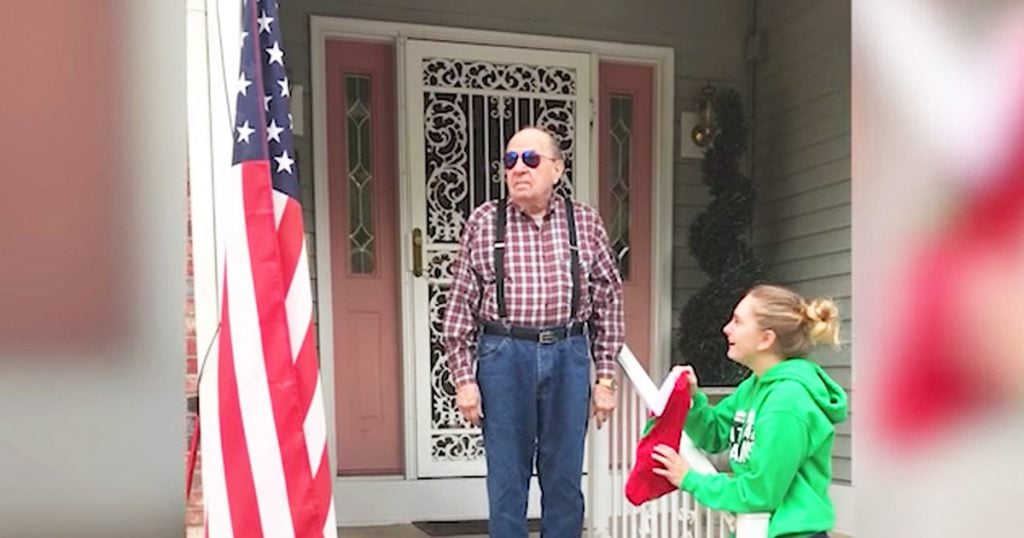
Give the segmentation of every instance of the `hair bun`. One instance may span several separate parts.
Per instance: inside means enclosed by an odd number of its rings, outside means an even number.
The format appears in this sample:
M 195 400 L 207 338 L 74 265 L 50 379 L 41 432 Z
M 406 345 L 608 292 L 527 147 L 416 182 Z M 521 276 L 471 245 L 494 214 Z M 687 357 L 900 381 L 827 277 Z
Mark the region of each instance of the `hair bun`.
M 809 323 L 809 335 L 814 342 L 829 343 L 836 346 L 839 344 L 839 310 L 835 303 L 828 299 L 815 299 L 805 305 L 805 316 Z

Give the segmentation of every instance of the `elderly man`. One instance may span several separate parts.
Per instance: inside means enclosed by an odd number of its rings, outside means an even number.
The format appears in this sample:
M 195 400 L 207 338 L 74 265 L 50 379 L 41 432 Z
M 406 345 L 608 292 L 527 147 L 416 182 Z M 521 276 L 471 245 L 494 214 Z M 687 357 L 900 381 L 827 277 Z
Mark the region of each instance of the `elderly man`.
M 469 422 L 482 427 L 486 453 L 490 536 L 498 538 L 527 537 L 526 511 L 530 479 L 535 462 L 542 495 L 542 536 L 568 538 L 581 536 L 584 506 L 581 487 L 584 441 L 590 414 L 599 428 L 616 405 L 615 359 L 624 341 L 622 286 L 601 218 L 595 209 L 553 193 L 566 165 L 554 136 L 541 128 L 531 127 L 520 130 L 509 140 L 504 157 L 508 198 L 484 203 L 471 214 L 463 234 L 443 326 L 448 365 L 457 389 L 456 404 Z M 591 386 L 591 357 L 596 367 L 596 384 Z

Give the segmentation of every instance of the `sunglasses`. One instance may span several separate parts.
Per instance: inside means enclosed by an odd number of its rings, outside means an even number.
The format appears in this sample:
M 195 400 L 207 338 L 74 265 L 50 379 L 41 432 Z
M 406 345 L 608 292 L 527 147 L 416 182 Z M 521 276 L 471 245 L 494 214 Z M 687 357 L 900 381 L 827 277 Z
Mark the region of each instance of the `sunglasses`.
M 554 158 L 539 154 L 534 150 L 524 150 L 521 154 L 514 151 L 510 151 L 505 154 L 503 159 L 504 165 L 506 169 L 512 169 L 516 164 L 520 157 L 521 157 L 524 164 L 531 169 L 538 167 L 542 158 L 545 158 L 555 160 Z

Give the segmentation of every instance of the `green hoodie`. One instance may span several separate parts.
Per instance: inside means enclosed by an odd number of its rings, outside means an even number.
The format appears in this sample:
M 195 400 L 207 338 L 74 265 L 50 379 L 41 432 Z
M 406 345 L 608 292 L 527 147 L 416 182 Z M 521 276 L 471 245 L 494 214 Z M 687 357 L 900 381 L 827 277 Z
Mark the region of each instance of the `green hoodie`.
M 847 418 L 847 397 L 843 389 L 816 364 L 802 358 L 792 358 L 772 367 L 760 377 L 752 374 L 738 386 L 735 392 L 714 406 L 710 406 L 706 395 L 698 392 L 693 398 L 693 405 L 685 425 L 685 431 L 699 448 L 715 454 L 729 448 L 729 458 L 733 474 L 704 475 L 693 471 L 687 473 L 681 485 L 682 489 L 691 493 L 698 502 L 713 509 L 742 513 L 772 512 L 768 538 L 832 530 L 835 518 L 834 508 L 827 494 L 832 478 L 831 455 L 835 433 L 834 426 Z

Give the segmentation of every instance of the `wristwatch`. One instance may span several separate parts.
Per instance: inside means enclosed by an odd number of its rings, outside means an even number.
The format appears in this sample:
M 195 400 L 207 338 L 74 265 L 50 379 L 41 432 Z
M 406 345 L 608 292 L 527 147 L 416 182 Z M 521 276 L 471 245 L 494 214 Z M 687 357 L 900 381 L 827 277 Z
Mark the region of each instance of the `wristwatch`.
M 618 385 L 614 378 L 602 378 L 598 379 L 596 384 L 602 386 L 607 387 L 613 391 L 617 391 Z

